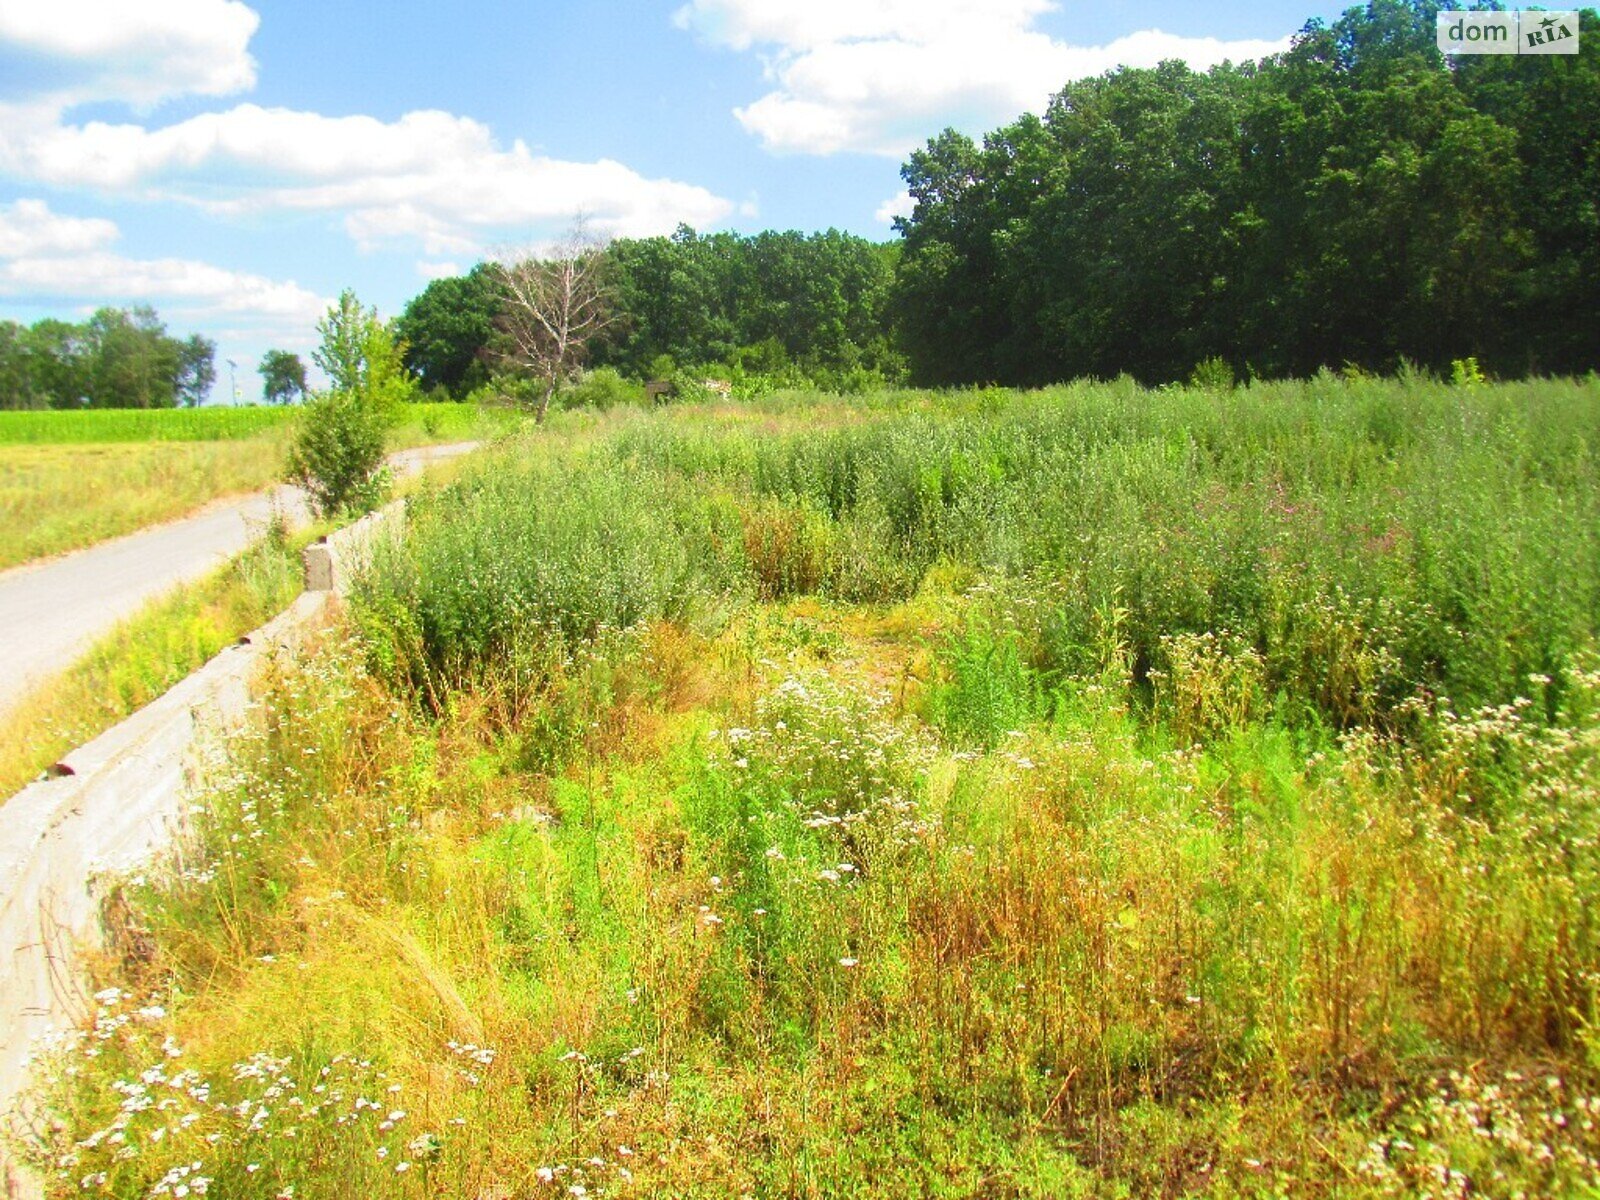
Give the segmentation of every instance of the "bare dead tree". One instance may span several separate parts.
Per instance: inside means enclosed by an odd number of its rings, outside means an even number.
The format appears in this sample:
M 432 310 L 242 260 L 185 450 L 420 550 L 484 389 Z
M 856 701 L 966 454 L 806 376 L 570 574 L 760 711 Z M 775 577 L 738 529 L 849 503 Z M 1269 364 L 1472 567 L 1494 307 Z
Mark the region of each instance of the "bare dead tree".
M 608 264 L 603 245 L 587 233 L 580 219 L 561 242 L 543 255 L 526 254 L 502 257 L 500 274 L 503 293 L 498 325 L 503 336 L 500 358 L 514 369 L 524 371 L 543 386 L 535 408 L 535 421 L 542 424 L 555 390 L 579 371 L 593 342 L 615 319 L 609 288 Z

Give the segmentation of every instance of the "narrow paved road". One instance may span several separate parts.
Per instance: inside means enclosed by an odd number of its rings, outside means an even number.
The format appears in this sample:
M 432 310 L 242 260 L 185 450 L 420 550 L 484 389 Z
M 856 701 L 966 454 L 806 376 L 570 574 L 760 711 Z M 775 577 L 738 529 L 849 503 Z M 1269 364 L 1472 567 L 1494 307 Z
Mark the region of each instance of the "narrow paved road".
M 42 562 L 0 572 L 0 713 L 43 680 L 72 664 L 98 637 L 166 591 L 206 574 L 261 536 L 275 511 L 281 511 L 293 526 L 309 519 L 304 494 L 297 488 L 284 486 L 241 500 L 219 502 L 194 515 Z M 400 477 L 414 473 L 430 462 L 472 450 L 478 443 L 460 443 L 400 452 L 390 457 L 391 466 Z

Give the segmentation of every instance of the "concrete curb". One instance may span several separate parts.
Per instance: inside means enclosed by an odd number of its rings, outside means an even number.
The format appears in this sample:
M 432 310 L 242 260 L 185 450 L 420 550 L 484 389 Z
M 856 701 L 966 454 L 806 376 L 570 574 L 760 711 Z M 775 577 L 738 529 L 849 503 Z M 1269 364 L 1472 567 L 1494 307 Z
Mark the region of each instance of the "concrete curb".
M 327 619 L 331 597 L 345 593 L 381 538 L 399 536 L 404 504 L 397 502 L 307 548 L 307 591 L 278 617 L 227 649 L 154 702 L 60 761 L 53 776 L 30 785 L 5 804 L 0 821 L 0 1114 L 0 1131 L 16 1122 L 15 1105 L 26 1084 L 31 1052 L 41 1035 L 77 1024 L 91 1013 L 76 956 L 101 940 L 102 880 L 130 872 L 169 845 L 182 827 L 190 801 L 203 785 L 198 752 L 246 721 L 262 666 L 276 658 L 297 655 Z M 12 1158 L 0 1141 L 0 1185 L 7 1197 L 42 1197 L 42 1183 Z
M 351 525 L 308 546 L 304 552 L 305 588 L 307 592 L 330 591 L 347 593 L 357 574 L 370 562 L 376 547 L 384 541 L 397 539 L 404 531 L 405 500 L 398 500 L 363 517 Z

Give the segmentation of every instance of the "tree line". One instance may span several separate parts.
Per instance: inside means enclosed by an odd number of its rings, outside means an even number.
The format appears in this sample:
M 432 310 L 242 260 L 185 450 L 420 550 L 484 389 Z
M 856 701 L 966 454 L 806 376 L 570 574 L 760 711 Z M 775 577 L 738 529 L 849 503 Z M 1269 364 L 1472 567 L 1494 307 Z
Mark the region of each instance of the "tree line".
M 462 398 L 495 378 L 539 410 L 586 365 L 613 380 L 720 376 L 853 389 L 881 383 L 1035 385 L 1072 377 L 1129 375 L 1154 384 L 1192 376 L 1306 376 L 1326 366 L 1389 372 L 1405 361 L 1441 372 L 1469 356 L 1495 374 L 1580 373 L 1600 364 L 1600 22 L 1591 9 L 1581 13 L 1578 56 L 1483 55 L 1447 62 L 1435 47 L 1435 2 L 1375 0 L 1330 24 L 1310 21 L 1283 55 L 1199 73 L 1176 61 L 1068 83 L 1040 115 L 1025 115 L 978 140 L 948 129 L 911 155 L 901 171 L 914 205 L 889 245 L 840 232 L 698 233 L 691 229 L 479 264 L 464 275 L 433 280 L 389 327 L 407 372 L 425 392 Z M 151 309 L 103 309 L 83 325 L 0 323 L 0 407 L 147 406 L 199 402 L 214 379 L 211 342 L 170 338 Z M 557 299 L 575 269 L 589 290 L 582 330 L 552 359 L 529 298 Z M 260 365 L 266 397 L 281 402 L 305 395 L 304 367 L 294 355 L 273 350 Z
M 173 337 L 152 307 L 138 306 L 128 309 L 103 307 L 81 324 L 46 318 L 26 327 L 14 321 L 0 321 L 0 408 L 159 408 L 203 403 L 216 379 L 214 342 L 198 334 L 183 338 Z
M 1498 375 L 1583 372 L 1600 365 L 1600 33 L 1593 11 L 1581 13 L 1579 56 L 1484 55 L 1447 62 L 1435 46 L 1436 3 L 1376 0 L 1330 24 L 1310 21 L 1283 55 L 1199 73 L 1176 61 L 1068 83 L 1041 115 L 1026 115 L 978 140 L 948 129 L 911 155 L 902 171 L 915 207 L 897 223 L 900 242 L 884 246 L 844 233 L 695 234 L 614 241 L 603 253 L 613 319 L 587 349 L 589 362 L 641 380 L 682 370 L 761 373 L 837 387 L 860 381 L 1035 385 L 1065 378 L 1130 374 L 1148 384 L 1188 378 L 1200 364 L 1225 376 L 1300 377 L 1330 366 L 1391 372 L 1404 361 L 1441 372 L 1468 356 Z M 503 268 L 482 263 L 466 276 L 432 282 L 397 322 L 407 365 L 426 386 L 460 396 L 494 372 Z
M 789 374 L 812 381 L 835 382 L 852 373 L 892 379 L 903 373 L 903 362 L 893 342 L 890 308 L 898 249 L 834 230 L 811 234 L 769 231 L 749 236 L 726 232 L 704 235 L 682 226 L 671 236 L 614 240 L 592 254 L 576 245 L 549 260 L 552 267 L 581 261 L 597 270 L 608 309 L 603 332 L 585 346 L 587 363 L 638 379 L 671 376 L 681 369 L 731 368 L 737 371 Z M 477 264 L 468 274 L 434 280 L 408 304 L 395 325 L 406 364 L 424 388 L 460 397 L 519 359 L 514 346 L 518 314 L 527 311 L 511 294 L 524 285 L 517 262 Z
M 1391 370 L 1403 359 L 1438 370 L 1470 354 L 1499 374 L 1582 372 L 1600 363 L 1600 33 L 1593 11 L 1581 14 L 1580 56 L 1470 56 L 1448 65 L 1435 46 L 1435 3 L 1377 0 L 1329 25 L 1310 22 L 1282 56 L 1198 73 L 1175 62 L 1069 83 L 1040 117 L 1025 116 L 977 142 L 948 130 L 913 155 L 902 171 L 916 208 L 900 225 L 904 249 L 894 295 L 899 338 L 919 382 L 1035 384 L 1067 377 L 1131 374 L 1148 383 L 1177 379 L 1208 359 L 1263 377 L 1306 375 L 1326 365 Z

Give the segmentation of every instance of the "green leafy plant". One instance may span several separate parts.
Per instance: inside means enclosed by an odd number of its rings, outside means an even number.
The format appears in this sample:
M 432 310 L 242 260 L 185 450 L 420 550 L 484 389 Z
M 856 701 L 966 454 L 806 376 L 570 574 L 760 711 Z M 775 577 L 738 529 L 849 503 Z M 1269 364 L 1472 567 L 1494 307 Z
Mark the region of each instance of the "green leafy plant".
M 1231 365 L 1220 357 L 1214 356 L 1203 360 L 1196 364 L 1190 373 L 1188 381 L 1190 387 L 1206 391 L 1231 391 L 1236 385 L 1236 377 Z
M 323 341 L 312 357 L 332 381 L 330 389 L 316 395 L 305 408 L 288 463 L 289 478 L 306 489 L 319 515 L 369 510 L 381 502 L 389 483 L 384 464 L 386 437 L 414 388 L 402 365 L 402 348 L 379 320 L 375 309 L 364 309 L 348 289 L 317 327 Z

